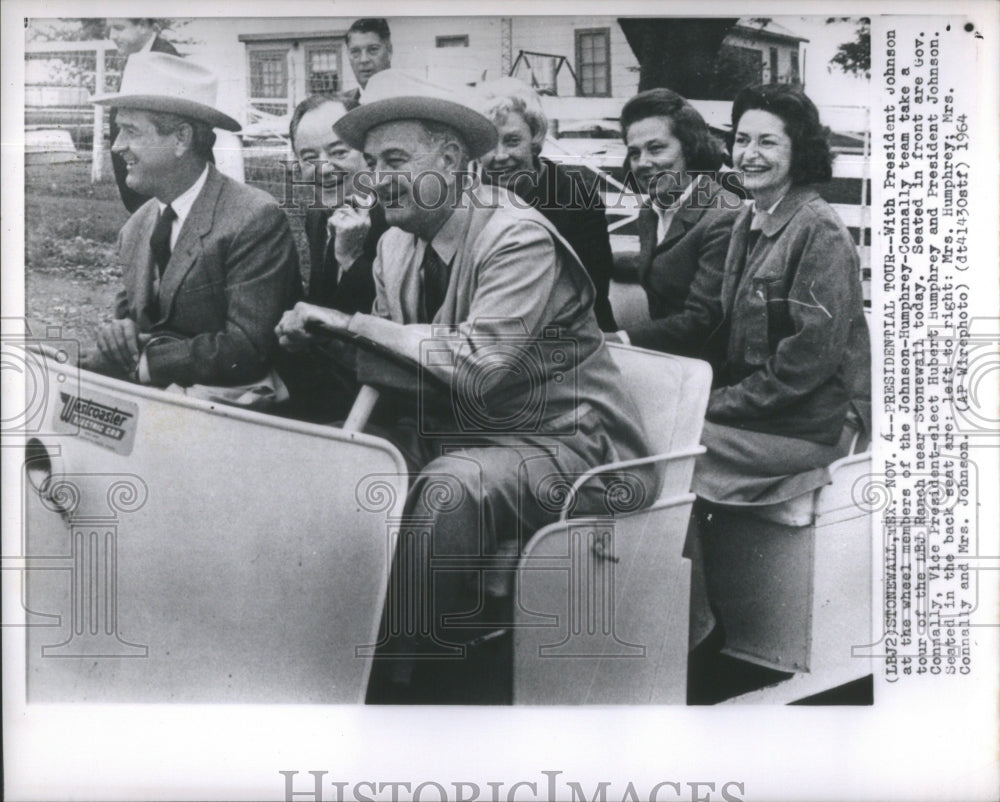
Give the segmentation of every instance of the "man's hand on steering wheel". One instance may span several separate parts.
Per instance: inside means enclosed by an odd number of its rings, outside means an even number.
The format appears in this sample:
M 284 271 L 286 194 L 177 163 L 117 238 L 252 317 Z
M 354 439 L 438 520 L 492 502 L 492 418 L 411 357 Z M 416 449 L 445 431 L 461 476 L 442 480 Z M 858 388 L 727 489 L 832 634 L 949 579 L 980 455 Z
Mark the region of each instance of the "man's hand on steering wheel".
M 317 328 L 329 331 L 346 330 L 351 320 L 351 316 L 337 310 L 299 301 L 294 308 L 285 312 L 275 329 L 275 332 L 281 347 L 291 352 L 301 351 L 314 342 Z

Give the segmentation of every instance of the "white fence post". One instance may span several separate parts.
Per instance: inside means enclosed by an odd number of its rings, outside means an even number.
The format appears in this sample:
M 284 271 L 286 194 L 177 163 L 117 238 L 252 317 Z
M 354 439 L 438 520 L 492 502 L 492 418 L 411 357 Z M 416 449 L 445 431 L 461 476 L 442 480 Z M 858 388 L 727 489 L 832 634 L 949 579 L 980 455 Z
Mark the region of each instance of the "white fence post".
M 92 144 L 92 160 L 91 179 L 92 183 L 99 183 L 103 178 L 103 153 L 104 107 L 100 105 L 94 105 L 94 122 Z M 105 48 L 97 47 L 95 54 L 95 94 L 103 94 L 105 86 Z
M 33 86 L 26 85 L 26 91 L 30 97 L 32 89 L 36 90 L 35 102 L 40 110 L 52 107 L 65 112 L 81 111 L 90 100 L 79 97 L 63 98 L 57 94 L 55 103 L 46 100 L 43 94 L 47 88 L 79 90 L 84 88 L 90 72 L 89 53 L 94 52 L 94 92 L 101 95 L 105 89 L 107 51 L 116 51 L 116 44 L 109 40 L 84 40 L 79 41 L 48 41 L 27 43 L 25 49 L 26 57 L 51 57 L 53 61 L 62 60 L 71 66 L 70 71 L 74 77 L 65 78 L 62 82 L 45 76 Z M 91 180 L 96 183 L 104 178 L 104 153 L 103 138 L 105 115 L 104 108 L 96 105 L 93 109 L 93 131 Z M 82 63 L 80 59 L 85 53 L 87 57 Z M 75 118 L 72 125 L 77 125 Z M 54 127 L 61 127 L 57 122 Z

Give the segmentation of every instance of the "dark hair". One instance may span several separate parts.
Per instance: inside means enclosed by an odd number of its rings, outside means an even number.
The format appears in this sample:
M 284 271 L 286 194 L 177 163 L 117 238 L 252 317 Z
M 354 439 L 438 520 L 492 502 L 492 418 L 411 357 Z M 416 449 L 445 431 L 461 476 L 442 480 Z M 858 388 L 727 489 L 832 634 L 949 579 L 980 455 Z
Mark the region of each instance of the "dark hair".
M 293 147 L 296 133 L 302 118 L 309 112 L 327 103 L 335 103 L 343 105 L 348 112 L 356 103 L 350 104 L 346 98 L 336 94 L 311 94 L 299 103 L 294 110 L 289 125 L 289 137 Z
M 828 142 L 829 129 L 821 124 L 816 106 L 797 86 L 786 84 L 768 84 L 745 87 L 734 99 L 732 111 L 732 134 L 734 138 L 741 117 L 749 110 L 760 110 L 768 112 L 780 118 L 792 143 L 792 157 L 790 173 L 793 184 L 823 183 L 831 180 L 833 155 Z
M 157 133 L 162 136 L 174 132 L 183 124 L 189 125 L 192 129 L 192 136 L 191 153 L 202 161 L 210 161 L 213 157 L 213 147 L 216 141 L 216 135 L 211 124 L 206 122 L 166 112 L 157 112 L 149 111 L 147 113 Z
M 377 34 L 382 41 L 386 42 L 390 41 L 391 36 L 389 27 L 385 18 L 361 18 L 352 23 L 347 31 L 345 39 L 349 44 L 350 38 L 352 33 L 372 33 Z
M 694 172 L 717 171 L 725 161 L 724 144 L 712 134 L 701 114 L 684 98 L 675 92 L 665 88 L 656 88 L 639 93 L 627 101 L 622 110 L 620 122 L 623 140 L 627 140 L 627 133 L 630 126 L 639 121 L 652 117 L 665 117 L 670 120 L 672 133 L 680 143 L 687 169 Z

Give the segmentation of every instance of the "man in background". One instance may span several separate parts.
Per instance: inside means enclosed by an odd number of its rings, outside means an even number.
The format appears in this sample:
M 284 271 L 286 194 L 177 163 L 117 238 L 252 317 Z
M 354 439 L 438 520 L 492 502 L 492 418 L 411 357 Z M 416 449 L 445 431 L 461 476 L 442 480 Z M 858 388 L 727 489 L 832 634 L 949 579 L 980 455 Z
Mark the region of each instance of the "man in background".
M 371 181 L 363 182 L 358 176 L 367 169 L 362 153 L 343 142 L 332 127 L 347 111 L 345 101 L 336 96 L 312 95 L 301 102 L 293 112 L 289 134 L 295 156 L 300 164 L 302 181 L 315 180 L 324 208 L 308 208 L 304 223 L 310 259 L 307 299 L 310 303 L 338 310 L 347 314 L 371 312 L 376 292 L 372 269 L 379 239 L 386 230 L 385 214 L 372 193 L 363 191 L 363 183 L 371 189 Z M 282 373 L 291 393 L 290 415 L 322 423 L 345 418 L 356 390 L 352 376 L 347 376 L 319 348 L 284 356 Z
M 375 290 L 371 272 L 379 237 L 386 229 L 384 212 L 377 205 L 373 194 L 359 194 L 360 184 L 358 174 L 367 170 L 363 154 L 344 143 L 334 131 L 333 125 L 348 112 L 345 102 L 335 96 L 311 95 L 301 102 L 293 112 L 289 132 L 293 150 L 300 166 L 303 182 L 314 178 L 322 194 L 323 208 L 309 208 L 306 213 L 305 227 L 310 257 L 308 301 L 348 313 L 371 311 Z
M 359 88 L 351 91 L 346 98 L 350 107 L 357 104 L 362 90 L 366 87 L 369 80 L 376 73 L 391 68 L 392 48 L 390 31 L 387 21 L 383 18 L 363 18 L 355 21 L 347 31 L 346 39 L 349 60 Z
M 141 52 L 162 52 L 177 56 L 178 52 L 170 43 L 159 36 L 160 24 L 156 18 L 110 18 L 108 22 L 109 36 L 115 43 L 119 53 L 125 60 L 122 65 L 123 72 L 129 56 Z M 125 164 L 120 155 L 112 151 L 112 165 L 115 178 L 123 203 L 130 214 L 137 210 L 149 198 L 129 188 L 126 181 L 126 171 Z M 110 112 L 110 142 L 114 144 L 119 132 L 117 121 L 117 108 L 112 108 Z

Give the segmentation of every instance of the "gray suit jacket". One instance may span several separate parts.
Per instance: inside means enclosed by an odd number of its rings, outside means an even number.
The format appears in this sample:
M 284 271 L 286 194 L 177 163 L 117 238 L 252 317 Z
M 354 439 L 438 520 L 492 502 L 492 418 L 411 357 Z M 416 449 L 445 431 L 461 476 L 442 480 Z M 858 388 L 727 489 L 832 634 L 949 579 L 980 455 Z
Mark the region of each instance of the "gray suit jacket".
M 533 209 L 518 208 L 504 189 L 484 187 L 454 212 L 461 227 L 460 243 L 452 259 L 449 283 L 444 302 L 431 325 L 415 323 L 421 285 L 412 265 L 414 235 L 390 227 L 379 243 L 379 255 L 374 266 L 376 299 L 372 315 L 355 314 L 349 330 L 420 366 L 452 390 L 452 398 L 471 405 L 482 404 L 490 421 L 515 421 L 533 392 L 544 398 L 524 435 L 555 435 L 592 465 L 648 455 L 648 445 L 637 411 L 606 348 L 593 311 L 594 287 L 580 260 L 550 222 Z M 482 435 L 509 444 L 511 432 L 485 426 Z
M 150 237 L 160 214 L 157 202 L 151 199 L 130 218 L 119 235 L 119 253 L 125 286 L 117 298 L 115 317 L 135 319 L 140 331 L 156 335 L 145 351 L 153 385 L 239 384 L 257 380 L 267 371 L 277 346 L 274 329 L 282 314 L 302 296 L 297 252 L 287 218 L 269 194 L 232 180 L 209 165 L 209 175 L 182 228 L 156 293 L 153 289 L 156 268 L 150 248 Z
M 717 369 L 723 350 L 709 338 L 717 321 L 708 312 L 718 305 L 727 250 L 732 236 L 732 227 L 741 206 L 739 197 L 705 177 L 688 202 L 676 212 L 663 239 L 657 242 L 658 215 L 648 207 L 642 210 L 638 219 L 640 242 L 639 279 L 647 295 L 651 319 L 626 330 L 632 345 L 708 360 Z

